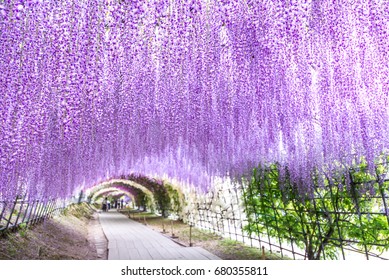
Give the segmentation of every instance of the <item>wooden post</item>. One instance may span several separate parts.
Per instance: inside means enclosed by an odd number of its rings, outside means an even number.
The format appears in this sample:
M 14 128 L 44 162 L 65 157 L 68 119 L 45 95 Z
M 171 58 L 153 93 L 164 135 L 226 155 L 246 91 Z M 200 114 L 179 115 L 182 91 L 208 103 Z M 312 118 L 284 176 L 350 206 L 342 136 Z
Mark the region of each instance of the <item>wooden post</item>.
M 15 223 L 15 227 L 19 226 L 18 225 L 18 221 L 20 216 L 23 209 L 24 204 L 24 200 L 25 196 L 24 196 L 20 203 L 21 203 L 21 205 L 19 209 L 17 217 Z
M 172 235 L 171 235 L 174 239 L 175 235 L 173 229 L 173 220 L 171 220 L 171 229 Z
M 266 247 L 262 246 L 262 255 L 261 259 L 264 260 L 266 259 L 265 252 L 265 248 Z
M 192 247 L 193 246 L 192 241 L 192 224 L 190 224 L 189 235 L 189 246 Z
M 16 197 L 12 207 L 11 211 L 9 215 L 5 229 L 7 229 L 11 223 L 13 225 L 11 221 L 12 217 L 14 213 L 15 208 L 17 203 L 17 195 Z

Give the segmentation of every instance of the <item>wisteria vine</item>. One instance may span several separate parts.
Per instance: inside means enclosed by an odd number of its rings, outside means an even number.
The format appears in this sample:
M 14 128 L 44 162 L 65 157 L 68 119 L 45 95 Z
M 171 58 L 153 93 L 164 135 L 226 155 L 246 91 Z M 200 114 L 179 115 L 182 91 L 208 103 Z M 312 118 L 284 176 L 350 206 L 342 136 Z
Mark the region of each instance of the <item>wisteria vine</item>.
M 206 190 L 213 176 L 242 176 L 260 163 L 269 164 L 276 162 L 287 168 L 293 181 L 308 182 L 313 170 L 330 170 L 334 167 L 349 166 L 364 157 L 373 171 L 374 161 L 388 148 L 389 24 L 389 3 L 384 0 L 271 0 L 147 0 L 143 1 L 107 0 L 0 0 L 0 197 L 6 200 L 26 192 L 32 197 L 67 197 L 78 186 L 88 186 L 105 179 L 135 172 L 149 176 L 167 176 Z M 310 188 L 309 183 L 303 184 L 302 188 Z

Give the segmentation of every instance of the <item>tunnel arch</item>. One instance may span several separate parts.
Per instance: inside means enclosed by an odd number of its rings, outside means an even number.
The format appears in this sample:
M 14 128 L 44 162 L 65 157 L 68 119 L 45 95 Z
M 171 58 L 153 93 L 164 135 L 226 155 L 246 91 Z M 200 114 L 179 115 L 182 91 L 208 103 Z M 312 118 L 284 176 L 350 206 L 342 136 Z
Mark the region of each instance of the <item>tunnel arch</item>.
M 119 178 L 115 179 L 110 179 L 106 181 L 102 182 L 99 183 L 91 187 L 87 188 L 86 187 L 86 192 L 89 192 L 87 196 L 91 199 L 94 197 L 97 192 L 110 188 L 116 188 L 117 190 L 126 191 L 125 188 L 128 188 L 128 192 L 130 193 L 130 188 L 133 188 L 142 191 L 146 196 L 149 200 L 149 206 L 153 209 L 157 208 L 156 207 L 156 202 L 155 198 L 154 193 L 144 186 L 132 180 L 126 179 Z M 135 202 L 135 196 L 136 195 L 132 194 L 132 199 L 133 197 Z M 119 187 L 122 186 L 124 187 L 124 189 Z
M 97 202 L 101 196 L 111 195 L 116 196 L 116 194 L 125 195 L 129 197 L 133 201 L 135 201 L 135 195 L 129 191 L 128 191 L 124 189 L 113 186 L 114 187 L 109 187 L 100 189 L 96 191 L 92 194 L 90 196 L 90 201 Z
M 120 178 L 112 178 L 94 185 L 88 188 L 83 188 L 90 202 L 101 192 L 108 189 L 126 191 L 131 192 L 135 200 L 139 206 L 137 190 L 143 192 L 147 197 L 147 202 L 143 205 L 148 207 L 153 212 L 157 211 L 157 212 L 166 217 L 169 215 L 173 215 L 178 218 L 184 220 L 185 196 L 185 188 L 180 185 L 165 179 L 158 179 L 143 175 L 134 173 L 127 175 L 121 175 Z

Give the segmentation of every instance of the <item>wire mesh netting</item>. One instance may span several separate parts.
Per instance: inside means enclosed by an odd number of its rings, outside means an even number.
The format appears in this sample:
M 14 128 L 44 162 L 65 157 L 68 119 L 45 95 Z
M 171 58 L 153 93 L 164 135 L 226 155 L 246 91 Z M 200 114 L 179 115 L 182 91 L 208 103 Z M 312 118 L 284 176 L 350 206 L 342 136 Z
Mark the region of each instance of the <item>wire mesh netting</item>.
M 388 212 L 389 184 L 386 174 L 377 172 L 376 177 L 367 174 L 365 169 L 351 169 L 336 178 L 326 179 L 325 187 L 315 187 L 313 192 L 307 197 L 302 197 L 294 185 L 278 185 L 279 175 L 276 169 L 268 168 L 257 172 L 250 183 L 245 184 L 227 185 L 203 195 L 198 194 L 192 199 L 188 199 L 187 219 L 196 226 L 217 234 L 242 242 L 254 247 L 263 247 L 282 256 L 297 259 L 352 259 L 369 258 L 389 259 L 389 219 Z

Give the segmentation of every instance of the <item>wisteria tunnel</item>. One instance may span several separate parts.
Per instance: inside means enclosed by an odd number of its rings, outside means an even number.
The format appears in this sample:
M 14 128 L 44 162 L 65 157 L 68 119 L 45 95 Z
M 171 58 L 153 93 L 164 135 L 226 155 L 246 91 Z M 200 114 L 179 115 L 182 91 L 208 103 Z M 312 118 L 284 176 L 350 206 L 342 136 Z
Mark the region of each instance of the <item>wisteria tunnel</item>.
M 0 0 L 0 232 L 6 232 L 56 216 L 72 203 L 105 204 L 107 197 L 116 203 L 116 210 L 145 212 L 185 223 L 193 227 L 292 259 L 389 259 L 389 2 L 384 0 L 32 0 Z

